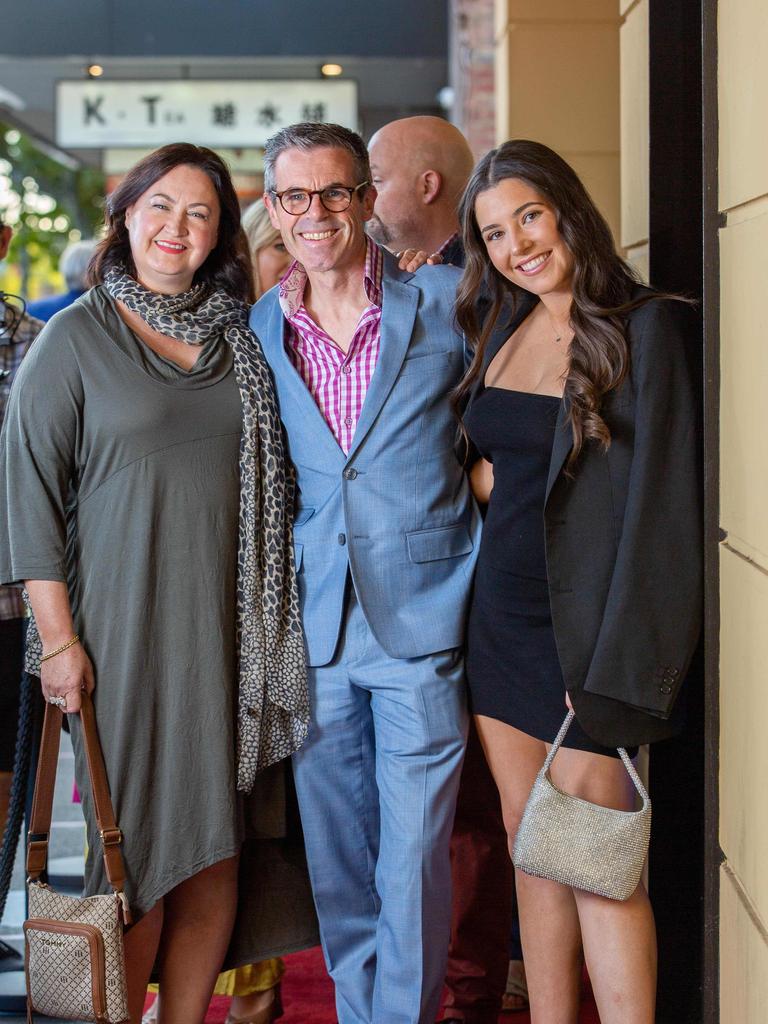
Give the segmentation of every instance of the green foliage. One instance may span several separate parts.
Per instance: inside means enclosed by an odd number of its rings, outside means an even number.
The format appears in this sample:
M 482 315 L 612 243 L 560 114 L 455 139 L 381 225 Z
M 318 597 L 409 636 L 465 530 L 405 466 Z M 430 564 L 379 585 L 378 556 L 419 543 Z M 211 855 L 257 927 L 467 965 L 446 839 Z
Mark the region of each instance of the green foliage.
M 12 126 L 0 121 L 0 209 L 4 220 L 13 227 L 14 233 L 8 259 L 19 265 L 23 290 L 28 293 L 29 275 L 46 276 L 51 266 L 55 266 L 62 251 L 70 241 L 82 237 L 91 237 L 98 231 L 103 219 L 104 176 L 100 171 L 86 167 L 73 170 L 58 162 L 38 148 L 33 140 Z

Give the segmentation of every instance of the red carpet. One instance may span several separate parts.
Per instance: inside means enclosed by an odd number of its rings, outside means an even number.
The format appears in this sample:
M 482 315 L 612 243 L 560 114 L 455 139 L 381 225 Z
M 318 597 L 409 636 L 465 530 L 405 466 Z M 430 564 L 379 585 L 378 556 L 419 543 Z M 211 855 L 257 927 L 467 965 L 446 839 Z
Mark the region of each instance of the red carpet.
M 287 969 L 283 984 L 284 1014 L 279 1024 L 336 1024 L 333 994 L 333 986 L 325 970 L 321 952 L 319 948 L 285 957 Z M 226 1015 L 229 999 L 222 997 L 214 997 L 205 1024 L 223 1024 Z M 587 994 L 582 1005 L 580 1024 L 599 1024 L 599 1019 L 591 994 Z M 530 1024 L 530 1017 L 528 1013 L 503 1014 L 499 1019 L 499 1024 Z

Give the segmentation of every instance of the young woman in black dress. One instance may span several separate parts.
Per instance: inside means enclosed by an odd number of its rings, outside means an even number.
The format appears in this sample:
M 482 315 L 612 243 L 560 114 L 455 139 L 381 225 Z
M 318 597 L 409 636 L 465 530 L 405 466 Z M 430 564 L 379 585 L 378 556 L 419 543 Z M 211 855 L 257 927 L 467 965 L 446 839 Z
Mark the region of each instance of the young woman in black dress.
M 690 305 L 641 287 L 615 250 L 609 229 L 572 169 L 547 146 L 512 140 L 480 160 L 463 198 L 461 214 L 467 262 L 457 307 L 458 318 L 475 350 L 474 360 L 456 398 L 469 439 L 481 456 L 471 472 L 477 498 L 488 505 L 469 623 L 467 673 L 477 727 L 500 794 L 511 848 L 532 783 L 569 707 L 578 715 L 551 770 L 556 786 L 594 802 L 626 810 L 633 806 L 633 790 L 615 749 L 671 736 L 679 725 L 672 706 L 697 641 L 701 601 L 698 421 L 691 361 Z M 518 872 L 516 880 L 532 1018 L 535 1024 L 566 1024 L 577 1021 L 582 955 L 586 960 L 603 1024 L 650 1024 L 654 1020 L 656 949 L 652 910 L 642 884 L 626 902 L 617 902 Z

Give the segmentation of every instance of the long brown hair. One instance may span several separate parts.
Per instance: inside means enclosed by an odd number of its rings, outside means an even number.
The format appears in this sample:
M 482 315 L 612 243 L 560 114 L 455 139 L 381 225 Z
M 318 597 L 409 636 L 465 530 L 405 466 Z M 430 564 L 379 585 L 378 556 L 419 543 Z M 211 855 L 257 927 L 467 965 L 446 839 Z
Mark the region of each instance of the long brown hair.
M 631 310 L 654 296 L 652 292 L 633 300 L 631 295 L 638 282 L 633 270 L 617 255 L 610 229 L 573 169 L 556 153 L 544 145 L 530 140 L 511 140 L 485 155 L 476 167 L 464 193 L 459 210 L 466 261 L 457 296 L 456 319 L 475 352 L 471 366 L 454 394 L 455 407 L 460 410 L 481 369 L 488 340 L 503 309 L 515 308 L 520 292 L 490 263 L 474 212 L 478 195 L 509 178 L 521 179 L 533 188 L 555 211 L 558 229 L 573 258 L 573 300 L 569 319 L 575 332 L 570 347 L 570 365 L 564 388 L 573 435 L 573 447 L 568 464 L 572 467 L 586 439 L 594 439 L 607 448 L 611 434 L 599 411 L 604 394 L 622 383 L 629 369 L 629 355 L 622 318 Z M 478 317 L 478 298 L 481 294 L 490 298 L 482 318 Z
M 220 157 L 212 150 L 186 143 L 174 143 L 160 148 L 145 157 L 130 169 L 106 202 L 106 237 L 99 245 L 89 266 L 89 280 L 91 284 L 100 284 L 110 267 L 122 265 L 129 274 L 136 275 L 124 214 L 153 184 L 177 166 L 187 165 L 198 168 L 208 176 L 216 191 L 220 206 L 220 216 L 217 244 L 194 275 L 195 283 L 205 281 L 240 300 L 253 302 L 253 288 L 246 240 L 240 224 L 240 208 L 228 169 Z

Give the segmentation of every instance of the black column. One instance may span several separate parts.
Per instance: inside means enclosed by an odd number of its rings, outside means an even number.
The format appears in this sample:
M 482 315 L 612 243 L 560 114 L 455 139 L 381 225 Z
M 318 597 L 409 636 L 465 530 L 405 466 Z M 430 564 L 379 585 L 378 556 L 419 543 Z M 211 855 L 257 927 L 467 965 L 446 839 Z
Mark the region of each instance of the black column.
M 659 940 L 659 979 L 657 1023 L 662 1024 L 696 1024 L 717 1018 L 706 1016 L 705 976 L 705 936 L 711 914 L 704 897 L 708 871 L 706 813 L 708 799 L 705 733 L 709 728 L 705 711 L 713 661 L 709 655 L 707 638 L 717 636 L 706 629 L 686 685 L 687 725 L 682 737 L 653 746 L 650 763 L 650 788 L 654 809 L 653 838 L 649 868 L 650 893 L 656 917 Z M 649 277 L 655 287 L 702 299 L 705 291 L 703 141 L 703 0 L 649 0 L 650 142 Z M 706 385 L 702 318 L 701 362 L 702 408 L 707 410 L 712 391 Z M 716 588 L 708 586 L 708 601 L 717 601 Z M 712 507 L 707 508 L 707 522 L 712 520 Z

